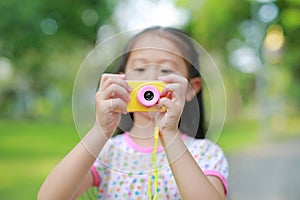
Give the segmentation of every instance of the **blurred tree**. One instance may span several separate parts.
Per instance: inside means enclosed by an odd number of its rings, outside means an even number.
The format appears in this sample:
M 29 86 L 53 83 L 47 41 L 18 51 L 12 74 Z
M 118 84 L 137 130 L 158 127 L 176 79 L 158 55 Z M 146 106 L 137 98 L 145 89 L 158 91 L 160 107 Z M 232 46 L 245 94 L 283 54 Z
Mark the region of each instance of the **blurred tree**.
M 284 31 L 286 44 L 285 47 L 285 52 L 283 59 L 284 65 L 291 73 L 292 80 L 288 88 L 288 93 L 294 100 L 298 105 L 298 109 L 300 106 L 300 50 L 299 52 L 300 40 L 299 36 L 300 34 L 300 0 L 281 0 L 277 3 L 281 9 L 281 13 L 279 23 L 282 24 Z M 299 109 L 296 110 L 299 112 Z
M 64 109 L 66 102 L 70 102 L 73 81 L 76 71 L 87 52 L 94 47 L 97 39 L 97 33 L 102 24 L 111 24 L 111 16 L 118 1 L 97 0 L 81 1 L 77 0 L 73 1 L 68 0 L 64 1 L 52 0 L 39 1 L 35 0 L 25 0 L 21 3 L 15 0 L 1 0 L 0 5 L 1 18 L 0 24 L 0 116 L 22 115 L 35 116 L 42 114 L 46 114 L 51 111 L 55 114 Z M 176 0 L 178 5 L 190 10 L 191 15 L 190 20 L 185 29 L 213 55 L 215 60 L 232 65 L 228 59 L 233 46 L 238 42 L 245 42 L 243 28 L 247 22 L 253 18 L 251 3 L 267 2 L 260 0 L 246 0 L 242 1 L 230 0 L 225 2 L 220 0 L 201 1 L 193 0 Z M 278 17 L 273 21 L 283 27 L 285 38 L 285 46 L 281 51 L 280 70 L 287 70 L 283 73 L 288 73 L 291 78 L 289 85 L 285 91 L 294 102 L 299 103 L 300 95 L 300 80 L 299 76 L 300 68 L 299 61 L 300 57 L 298 47 L 300 42 L 299 38 L 300 26 L 299 18 L 300 0 L 269 0 L 277 4 L 280 12 Z M 242 73 L 234 68 L 221 66 L 221 69 L 226 76 L 224 76 L 225 82 L 231 86 L 226 88 L 232 94 L 233 108 L 242 103 L 247 104 L 253 101 L 255 80 L 254 75 Z
M 191 16 L 190 21 L 186 28 L 188 32 L 192 34 L 194 38 L 206 47 L 206 48 L 211 49 L 215 48 L 221 50 L 226 50 L 226 42 L 237 34 L 237 28 L 242 20 L 250 17 L 251 13 L 247 1 L 241 1 L 229 0 L 225 2 L 220 0 L 200 1 L 196 1 L 196 0 L 192 2 L 183 0 L 178 0 L 178 4 L 188 7 L 191 12 Z
M 262 49 L 263 42 L 268 26 L 276 24 L 283 28 L 283 32 L 285 39 L 285 47 L 274 53 L 281 54 L 279 59 L 275 58 L 277 67 L 270 68 L 276 72 L 268 74 L 258 74 L 264 76 L 265 80 L 275 79 L 270 82 L 268 87 L 276 87 L 271 84 L 284 78 L 291 79 L 289 82 L 290 86 L 285 85 L 281 95 L 288 94 L 289 100 L 295 102 L 300 106 L 300 62 L 299 49 L 300 41 L 299 37 L 300 31 L 300 0 L 272 0 L 268 1 L 256 0 L 247 0 L 243 1 L 229 0 L 225 2 L 220 0 L 200 1 L 194 0 L 190 1 L 182 0 L 177 0 L 177 5 L 187 8 L 191 13 L 190 20 L 185 29 L 199 42 L 207 49 L 218 63 L 224 63 L 218 66 L 224 75 L 225 83 L 231 87 L 226 87 L 229 99 L 228 103 L 233 102 L 233 105 L 228 107 L 234 110 L 239 103 L 247 104 L 255 102 L 255 72 L 248 73 L 244 73 L 232 67 L 224 67 L 232 65 L 229 58 L 233 50 L 239 46 L 246 45 L 254 47 L 252 39 L 246 37 L 252 34 L 259 43 L 259 45 L 255 47 L 263 65 L 268 65 L 268 63 L 263 64 Z M 273 2 L 278 7 L 279 13 L 277 17 L 270 22 L 259 21 L 261 5 Z M 262 35 L 259 35 L 259 30 L 253 24 L 253 19 L 258 22 L 257 26 L 262 31 Z M 271 74 L 277 74 L 277 77 L 269 77 Z M 252 25 L 253 29 L 249 29 Z M 267 84 L 263 82 L 260 84 Z M 270 13 L 264 13 L 269 15 Z
M 55 113 L 66 102 L 70 102 L 73 81 L 76 71 L 86 54 L 95 44 L 97 37 L 97 31 L 102 24 L 110 22 L 110 16 L 117 1 L 95 0 L 82 1 L 76 0 L 68 0 L 64 1 L 54 0 L 25 0 L 21 2 L 14 0 L 0 0 L 0 7 L 1 18 L 0 23 L 0 58 L 8 59 L 13 71 L 13 76 L 9 82 L 4 85 L 3 80 L 0 81 L 0 115 L 17 115 L 36 116 L 40 114 L 47 114 L 51 109 Z M 0 61 L 0 75 L 4 68 Z
M 231 95 L 228 95 L 229 101 L 229 109 L 232 109 L 232 112 L 239 112 L 240 108 L 240 105 L 251 102 L 249 97 L 253 92 L 254 79 L 252 74 L 243 74 L 239 71 L 224 66 L 230 66 L 228 60 L 229 54 L 228 47 L 229 41 L 235 38 L 242 38 L 243 36 L 240 29 L 241 23 L 245 20 L 251 18 L 251 11 L 249 2 L 243 1 L 229 0 L 225 2 L 220 0 L 200 1 L 192 0 L 194 1 L 177 0 L 178 5 L 186 8 L 191 11 L 191 15 L 189 23 L 185 27 L 186 31 L 207 50 L 208 50 L 213 57 L 222 73 L 226 85 L 231 87 L 226 87 L 226 92 Z

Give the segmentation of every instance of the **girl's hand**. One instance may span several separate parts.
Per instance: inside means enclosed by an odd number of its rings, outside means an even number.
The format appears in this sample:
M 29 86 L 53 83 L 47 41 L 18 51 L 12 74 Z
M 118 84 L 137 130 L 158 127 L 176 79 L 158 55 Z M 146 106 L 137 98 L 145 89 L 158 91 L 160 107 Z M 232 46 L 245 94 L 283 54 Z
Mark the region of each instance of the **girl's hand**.
M 120 112 L 125 114 L 127 111 L 127 104 L 129 100 L 129 92 L 132 90 L 125 80 L 125 75 L 117 74 L 103 74 L 100 83 L 99 89 L 96 94 L 96 120 L 99 126 L 107 137 L 110 137 L 112 133 L 116 130 L 120 120 Z
M 158 121 L 158 125 L 162 134 L 167 134 L 171 133 L 175 135 L 178 131 L 178 125 L 184 106 L 188 83 L 187 79 L 181 76 L 175 74 L 171 74 L 163 77 L 159 77 L 158 79 L 167 83 L 161 93 L 162 98 L 158 101 L 158 106 L 163 106 L 166 108 L 166 112 L 160 114 L 159 117 Z

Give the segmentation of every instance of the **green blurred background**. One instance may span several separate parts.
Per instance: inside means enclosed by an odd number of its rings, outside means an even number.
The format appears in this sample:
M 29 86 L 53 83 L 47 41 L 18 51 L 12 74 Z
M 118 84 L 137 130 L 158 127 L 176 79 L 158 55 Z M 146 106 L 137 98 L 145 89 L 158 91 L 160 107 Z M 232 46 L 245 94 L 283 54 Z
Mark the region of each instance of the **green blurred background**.
M 84 59 L 95 46 L 110 36 L 119 32 L 156 24 L 179 27 L 186 31 L 208 51 L 218 66 L 222 74 L 227 95 L 227 112 L 225 126 L 218 142 L 229 155 L 262 142 L 292 139 L 300 135 L 300 50 L 300 0 L 188 0 L 163 0 L 142 0 L 138 1 L 128 0 L 89 0 L 85 1 L 73 0 L 60 1 L 56 0 L 25 0 L 21 2 L 14 0 L 0 0 L 0 179 L 0 199 L 35 199 L 38 190 L 45 177 L 56 164 L 80 139 L 75 128 L 72 115 L 72 90 L 77 71 Z

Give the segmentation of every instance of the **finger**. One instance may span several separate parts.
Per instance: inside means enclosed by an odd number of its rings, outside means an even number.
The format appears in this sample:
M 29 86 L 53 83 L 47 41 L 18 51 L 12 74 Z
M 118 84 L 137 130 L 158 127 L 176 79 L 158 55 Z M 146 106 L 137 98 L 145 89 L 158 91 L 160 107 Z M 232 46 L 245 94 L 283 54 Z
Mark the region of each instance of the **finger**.
M 127 112 L 127 104 L 122 100 L 118 98 L 114 99 L 110 99 L 102 102 L 100 106 L 104 106 L 103 107 L 105 111 L 105 113 L 109 114 L 110 113 L 116 113 L 123 112 L 121 113 L 126 114 Z
M 123 74 L 103 74 L 101 79 L 99 88 L 102 90 L 104 90 L 112 84 L 117 84 L 123 87 L 128 91 L 130 92 L 131 90 L 131 88 L 125 80 L 125 75 Z
M 167 111 L 168 112 L 173 111 L 177 112 L 181 110 L 181 106 L 178 102 L 171 100 L 167 98 L 161 98 L 158 103 L 158 106 L 161 107 L 165 107 Z
M 165 94 L 169 92 L 172 93 L 179 90 L 181 87 L 181 85 L 177 83 L 176 84 L 172 83 L 174 84 L 166 84 L 164 88 L 163 88 L 161 92 L 161 96 L 165 96 Z
M 186 78 L 183 77 L 175 74 L 171 74 L 166 76 L 160 77 L 158 77 L 158 79 L 167 83 L 163 89 L 161 93 L 161 96 L 165 96 L 168 92 L 172 93 L 175 92 L 179 94 L 179 92 L 183 92 L 181 93 L 185 94 L 188 82 Z
M 127 90 L 119 85 L 115 84 L 108 86 L 108 88 L 104 91 L 103 92 L 103 99 L 115 98 L 119 98 L 126 102 L 129 102 L 129 94 Z
M 170 99 L 174 101 L 179 101 L 181 104 L 184 103 L 185 99 L 186 89 L 183 85 L 176 83 L 177 84 L 173 83 L 175 84 L 167 84 L 163 89 L 161 92 L 161 97 L 165 97 Z

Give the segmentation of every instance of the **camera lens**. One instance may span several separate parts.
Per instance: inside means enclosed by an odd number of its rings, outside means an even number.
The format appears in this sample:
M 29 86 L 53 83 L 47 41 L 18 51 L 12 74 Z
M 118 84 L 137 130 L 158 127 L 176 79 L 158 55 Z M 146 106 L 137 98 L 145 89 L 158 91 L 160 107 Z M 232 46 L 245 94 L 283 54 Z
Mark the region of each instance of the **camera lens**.
M 151 91 L 146 91 L 144 94 L 144 99 L 148 101 L 151 101 L 154 97 L 154 93 Z
M 160 97 L 160 93 L 158 89 L 154 86 L 149 84 L 150 85 L 143 85 L 138 91 L 137 95 L 137 99 L 140 104 L 145 107 L 149 107 L 153 106 L 158 102 Z

